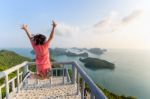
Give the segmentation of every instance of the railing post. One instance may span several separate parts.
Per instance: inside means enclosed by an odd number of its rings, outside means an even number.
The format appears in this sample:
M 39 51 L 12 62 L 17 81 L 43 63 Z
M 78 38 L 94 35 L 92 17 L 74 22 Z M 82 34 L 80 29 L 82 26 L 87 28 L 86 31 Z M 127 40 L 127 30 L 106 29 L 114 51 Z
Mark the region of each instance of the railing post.
M 65 69 L 63 64 L 63 84 L 66 82 L 64 82 L 65 70 L 64 72 Z
M 51 68 L 51 76 L 53 76 L 53 68 Z
M 91 99 L 95 99 L 95 97 L 93 93 L 91 91 L 90 98 Z
M 23 76 L 24 76 L 28 73 L 29 69 L 28 71 L 28 65 L 25 65 L 23 68 Z
M 0 99 L 2 99 L 2 95 L 1 88 L 0 86 Z
M 25 77 L 29 70 L 28 69 L 28 65 L 25 65 L 23 68 L 23 79 Z M 26 86 L 27 85 L 27 81 L 26 79 L 24 83 L 23 81 L 23 86 Z
M 20 75 L 20 83 L 22 83 L 22 75 Z
M 8 75 L 6 75 L 5 78 L 6 91 L 6 99 L 9 99 L 9 88 L 8 79 Z
M 68 72 L 68 68 L 66 68 L 66 70 L 67 82 L 69 82 L 69 77 Z
M 59 69 L 55 69 L 56 71 L 56 76 L 58 76 L 57 71 Z
M 85 94 L 84 90 L 85 92 L 85 82 L 83 78 L 82 77 L 82 81 L 81 88 L 82 88 L 81 93 L 81 99 L 84 99 Z
M 80 88 L 79 90 L 80 85 L 80 81 L 79 72 L 77 70 L 77 96 L 79 93 Z
M 75 84 L 76 80 L 76 71 L 75 64 L 72 64 L 72 84 Z
M 15 86 L 14 79 L 11 83 L 12 87 L 12 91 L 14 92 L 15 90 Z
M 18 94 L 20 89 L 18 88 L 20 87 L 19 82 L 19 69 L 17 69 L 17 92 Z
M 70 80 L 70 76 L 68 70 L 68 68 L 65 68 L 65 70 L 67 78 L 67 82 L 68 82 L 72 81 Z

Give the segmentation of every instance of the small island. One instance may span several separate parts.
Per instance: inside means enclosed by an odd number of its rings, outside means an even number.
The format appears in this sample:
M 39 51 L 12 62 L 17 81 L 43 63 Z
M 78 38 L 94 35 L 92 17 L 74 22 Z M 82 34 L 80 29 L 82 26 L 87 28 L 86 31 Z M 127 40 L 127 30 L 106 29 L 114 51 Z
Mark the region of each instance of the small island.
M 90 48 L 92 49 L 88 49 L 86 50 L 93 54 L 100 55 L 107 51 L 106 49 L 96 48 Z
M 88 57 L 88 53 L 87 52 L 77 53 L 70 51 L 66 50 L 68 49 L 62 48 L 53 48 L 55 49 L 49 48 L 49 51 L 51 55 L 58 56 L 65 55 L 69 57 Z M 32 49 L 30 53 L 34 55 L 34 53 L 35 55 L 34 50 L 33 51 Z
M 66 55 L 66 49 L 64 48 L 53 48 L 55 49 L 49 48 L 49 50 L 50 54 L 59 56 L 60 55 Z M 34 55 L 35 54 L 34 50 L 31 50 L 30 53 Z
M 93 70 L 102 69 L 108 69 L 112 70 L 116 67 L 115 66 L 114 64 L 109 62 L 105 60 L 100 60 L 102 59 L 87 57 L 89 58 L 82 59 L 80 58 L 79 60 L 84 63 L 84 66 Z
M 88 53 L 85 52 L 77 54 L 69 51 L 67 53 L 66 51 L 66 56 L 70 56 L 75 57 L 75 56 L 82 57 L 88 57 Z
M 59 56 L 60 55 L 66 55 L 66 50 L 68 49 L 62 48 L 53 48 L 55 49 L 49 48 L 49 50 L 50 54 Z

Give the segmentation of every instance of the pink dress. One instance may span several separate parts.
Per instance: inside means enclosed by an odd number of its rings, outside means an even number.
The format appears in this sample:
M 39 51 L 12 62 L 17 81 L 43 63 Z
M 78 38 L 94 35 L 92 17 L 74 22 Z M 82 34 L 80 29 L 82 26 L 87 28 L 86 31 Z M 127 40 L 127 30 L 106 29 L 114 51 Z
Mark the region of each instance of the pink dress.
M 51 69 L 51 62 L 49 56 L 49 44 L 50 43 L 46 42 L 42 45 L 35 45 L 34 41 L 31 40 L 31 43 L 34 50 L 36 56 L 35 61 L 37 70 L 37 74 L 42 74 L 46 75 L 47 70 L 50 69 Z

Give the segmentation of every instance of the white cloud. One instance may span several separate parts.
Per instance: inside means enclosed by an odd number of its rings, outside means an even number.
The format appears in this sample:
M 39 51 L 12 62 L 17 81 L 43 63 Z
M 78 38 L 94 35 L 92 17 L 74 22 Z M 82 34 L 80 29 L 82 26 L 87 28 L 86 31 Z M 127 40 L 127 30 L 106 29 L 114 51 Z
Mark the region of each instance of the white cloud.
M 134 20 L 141 15 L 142 11 L 140 10 L 136 10 L 132 12 L 132 13 L 125 17 L 121 20 L 122 22 L 122 24 L 127 24 Z
M 79 27 L 75 26 L 73 26 L 63 23 L 56 23 L 58 24 L 56 30 L 56 35 L 63 36 L 71 36 L 73 32 L 74 33 L 77 33 L 79 31 Z
M 95 47 L 114 48 L 120 48 L 137 47 L 137 48 L 143 45 L 135 46 L 136 42 L 146 42 L 142 39 L 146 36 L 143 36 L 143 38 L 141 38 L 140 34 L 141 33 L 137 34 L 137 26 L 134 24 L 140 24 L 138 18 L 141 15 L 142 11 L 140 10 L 134 10 L 133 12 L 128 14 L 128 15 L 123 17 L 119 17 L 118 13 L 114 11 L 112 14 L 112 12 L 107 16 L 105 17 L 100 21 L 89 27 L 81 28 L 80 28 L 77 26 L 73 26 L 68 24 L 60 23 L 57 28 L 57 36 L 58 34 L 61 39 L 62 37 L 61 41 L 64 42 L 64 46 L 75 47 L 73 46 L 80 47 Z

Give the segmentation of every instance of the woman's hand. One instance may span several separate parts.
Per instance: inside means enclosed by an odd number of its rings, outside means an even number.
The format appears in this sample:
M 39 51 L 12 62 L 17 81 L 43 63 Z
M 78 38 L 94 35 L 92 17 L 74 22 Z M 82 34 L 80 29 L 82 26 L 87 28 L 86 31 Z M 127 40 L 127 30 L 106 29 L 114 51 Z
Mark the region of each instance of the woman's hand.
M 52 29 L 49 37 L 47 42 L 50 43 L 51 40 L 53 39 L 54 33 L 55 28 L 57 24 L 53 21 L 52 22 Z
M 28 26 L 25 24 L 24 23 L 21 27 L 21 29 L 26 30 L 27 30 Z
M 29 38 L 30 40 L 32 36 L 32 33 L 28 30 L 28 26 L 25 24 L 24 23 L 21 27 L 21 29 L 23 29 L 26 33 Z
M 55 28 L 57 24 L 53 21 L 52 20 L 52 24 L 53 28 Z

